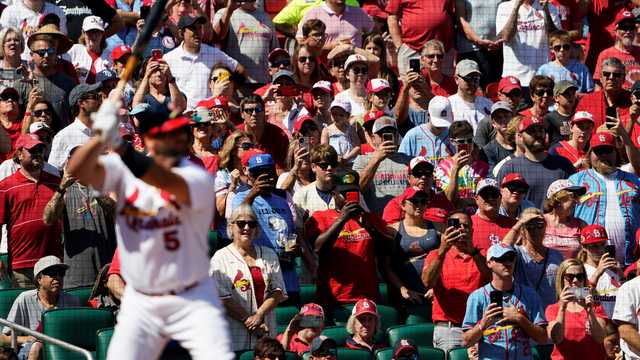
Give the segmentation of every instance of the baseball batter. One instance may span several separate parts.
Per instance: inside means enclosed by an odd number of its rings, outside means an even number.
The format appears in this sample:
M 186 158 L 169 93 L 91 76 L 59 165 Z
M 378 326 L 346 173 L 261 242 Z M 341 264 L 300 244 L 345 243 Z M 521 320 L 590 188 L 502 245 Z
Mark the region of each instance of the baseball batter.
M 130 147 L 102 156 L 104 146 L 116 142 L 118 101 L 106 100 L 94 118 L 93 130 L 98 134 L 73 154 L 68 171 L 82 183 L 89 184 L 106 194 L 115 194 L 117 201 L 117 234 L 122 266 L 122 274 L 127 284 L 107 358 L 111 360 L 136 359 L 157 359 L 169 340 L 177 340 L 196 359 L 232 360 L 235 355 L 231 351 L 226 321 L 212 279 L 208 276 L 207 233 L 213 216 L 214 180 L 205 170 L 187 160 L 189 118 L 184 117 L 171 119 L 158 114 L 141 120 L 139 128 L 151 157 L 136 152 Z

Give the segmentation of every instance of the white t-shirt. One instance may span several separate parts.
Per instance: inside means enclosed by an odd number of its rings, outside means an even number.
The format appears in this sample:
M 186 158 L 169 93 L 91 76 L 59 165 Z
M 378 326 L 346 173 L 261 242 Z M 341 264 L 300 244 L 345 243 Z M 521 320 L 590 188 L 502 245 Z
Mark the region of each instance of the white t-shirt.
M 610 243 L 616 246 L 616 259 L 619 263 L 624 264 L 625 246 L 625 218 L 622 213 L 619 202 L 619 197 L 617 191 L 616 186 L 619 181 L 619 177 L 617 177 L 617 172 L 607 176 L 603 176 L 597 172 L 593 172 L 605 182 L 606 188 L 606 208 L 605 227 Z
M 188 186 L 191 204 L 189 206 L 175 201 L 171 195 L 136 178 L 116 154 L 109 154 L 100 157 L 99 161 L 105 168 L 105 178 L 101 193 L 116 193 L 117 203 L 116 233 L 121 259 L 123 277 L 127 284 L 142 292 L 153 293 L 161 293 L 182 288 L 207 278 L 209 265 L 207 234 L 213 219 L 214 179 L 206 170 L 185 159 L 171 170 L 182 177 Z
M 491 112 L 491 108 L 493 104 L 489 99 L 481 96 L 476 96 L 474 102 L 472 103 L 466 101 L 457 93 L 448 97 L 451 105 L 454 121 L 467 121 L 473 126 L 474 135 L 479 122 L 486 117 L 490 117 Z
M 623 284 L 618 291 L 613 317 L 613 321 L 622 321 L 630 324 L 635 325 L 636 331 L 640 331 L 639 327 L 640 321 L 640 277 L 637 277 Z M 620 342 L 620 346 L 625 355 L 625 360 L 640 360 L 640 353 L 632 351 L 625 341 L 621 337 Z
M 80 82 L 81 83 L 85 83 L 91 69 L 93 63 L 94 63 L 85 46 L 80 44 L 74 44 L 68 52 L 61 57 L 71 62 L 76 69 Z M 95 60 L 95 74 L 97 74 L 101 71 L 107 69 L 112 69 L 113 65 L 111 59 L 111 54 L 104 50 L 101 55 Z
M 61 130 L 53 137 L 50 154 L 47 161 L 52 165 L 62 170 L 71 149 L 78 145 L 82 145 L 88 142 L 92 135 L 92 130 L 79 120 L 76 118 L 73 122 Z
M 335 97 L 336 100 L 348 101 L 351 105 L 351 116 L 358 116 L 363 115 L 365 111 L 364 104 L 356 101 L 355 100 L 350 94 L 348 89 L 337 94 Z
M 222 64 L 228 67 L 232 72 L 236 70 L 238 62 L 217 48 L 202 43 L 199 54 L 191 54 L 184 49 L 184 44 L 182 44 L 162 57 L 171 68 L 171 73 L 175 77 L 177 85 L 187 98 L 188 106 L 190 110 L 194 109 L 198 102 L 212 96 L 209 87 L 209 76 L 212 68 L 218 64 Z
M 520 80 L 522 86 L 528 87 L 531 79 L 539 67 L 547 62 L 549 53 L 547 32 L 545 24 L 545 14 L 538 0 L 534 0 L 532 6 L 521 5 L 518 11 L 517 26 L 516 32 L 511 40 L 504 43 L 503 52 L 504 61 L 502 77 L 514 76 Z M 496 16 L 496 34 L 500 33 L 505 26 L 516 3 L 516 0 L 511 0 L 499 4 Z M 549 3 L 549 12 L 556 28 L 561 29 L 561 22 L 557 8 Z
M 610 270 L 606 270 L 600 277 L 596 285 L 596 295 L 594 296 L 594 300 L 599 301 L 608 317 L 610 319 L 612 318 L 616 301 L 616 296 L 621 285 L 617 274 Z M 596 272 L 596 268 L 586 263 L 584 265 L 588 279 Z

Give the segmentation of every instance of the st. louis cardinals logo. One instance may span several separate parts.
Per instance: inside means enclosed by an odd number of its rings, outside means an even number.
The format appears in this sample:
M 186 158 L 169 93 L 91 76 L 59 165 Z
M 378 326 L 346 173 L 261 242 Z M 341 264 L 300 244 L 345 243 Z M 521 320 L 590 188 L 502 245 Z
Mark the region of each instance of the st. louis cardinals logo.
M 139 200 L 140 193 L 137 187 L 132 194 L 125 199 L 125 203 L 122 210 L 120 211 L 120 215 L 124 216 L 127 224 L 133 232 L 137 232 L 140 230 L 151 230 L 170 227 L 181 224 L 181 220 L 170 211 L 164 216 L 158 216 L 158 210 L 148 210 L 142 209 L 134 204 Z M 167 205 L 171 202 L 163 197 Z M 172 204 L 176 201 L 170 203 Z
M 243 273 L 239 270 L 238 270 L 233 282 L 233 287 L 243 292 L 246 292 L 249 288 L 250 284 L 248 280 L 244 278 Z

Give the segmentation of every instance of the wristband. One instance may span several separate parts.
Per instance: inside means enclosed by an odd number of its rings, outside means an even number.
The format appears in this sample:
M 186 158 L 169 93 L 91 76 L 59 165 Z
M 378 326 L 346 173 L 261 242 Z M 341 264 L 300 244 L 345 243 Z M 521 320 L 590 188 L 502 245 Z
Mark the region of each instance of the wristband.
M 32 114 L 32 112 L 28 111 L 27 110 L 24 114 L 25 117 L 30 117 Z
M 131 144 L 128 144 L 124 152 L 121 156 L 123 163 L 130 169 L 134 176 L 141 178 L 149 169 L 154 163 L 153 159 L 135 150 Z

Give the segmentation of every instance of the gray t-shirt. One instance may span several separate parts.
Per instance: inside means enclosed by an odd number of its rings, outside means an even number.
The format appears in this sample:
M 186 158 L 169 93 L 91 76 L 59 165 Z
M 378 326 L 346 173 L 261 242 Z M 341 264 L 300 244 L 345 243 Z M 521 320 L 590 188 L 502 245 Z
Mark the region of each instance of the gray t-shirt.
M 466 12 L 465 19 L 480 38 L 492 40 L 495 39 L 496 29 L 496 17 L 498 5 L 503 0 L 464 0 L 465 12 Z M 458 29 L 456 36 L 457 36 L 458 52 L 463 53 L 480 50 L 477 46 L 471 43 L 464 35 L 462 29 Z
M 515 282 L 528 286 L 535 290 L 539 295 L 543 309 L 552 304 L 557 303 L 555 286 L 557 272 L 560 264 L 564 260 L 562 255 L 559 251 L 549 248 L 546 258 L 540 262 L 534 261 L 523 246 L 515 246 L 517 255 L 516 264 L 514 275 Z
M 383 160 L 379 165 L 372 180 L 369 183 L 365 189 L 360 189 L 366 202 L 371 211 L 381 215 L 386 204 L 395 197 L 401 194 L 408 187 L 408 167 L 411 157 L 403 153 L 395 153 L 390 157 Z M 360 155 L 355 159 L 352 169 L 360 173 L 372 159 L 374 153 L 370 153 L 365 155 Z
M 11 308 L 7 317 L 7 320 L 28 328 L 32 330 L 36 330 L 41 321 L 41 317 L 45 309 L 38 299 L 38 289 L 23 291 L 15 300 Z M 75 307 L 80 306 L 79 300 L 77 297 L 61 292 L 56 308 Z M 7 335 L 11 334 L 11 329 L 8 327 L 3 327 L 3 334 Z
M 70 110 L 70 106 L 68 100 L 68 96 L 71 91 L 76 85 L 72 78 L 59 72 L 47 77 L 37 77 L 38 81 L 37 85 L 40 89 L 44 99 L 48 101 L 53 105 L 53 109 L 57 117 L 57 123 L 55 119 L 52 124 L 52 129 L 56 132 L 65 127 L 71 123 Z M 16 89 L 20 95 L 21 99 L 25 104 L 28 99 L 28 95 L 32 88 L 32 84 L 28 82 L 18 81 L 16 84 Z
M 244 66 L 250 81 L 260 83 L 267 83 L 271 81 L 268 75 L 269 64 L 268 61 L 268 55 L 271 50 L 278 47 L 278 43 L 275 28 L 270 18 L 264 11 L 258 10 L 249 13 L 239 8 L 233 12 L 230 21 L 230 25 L 228 33 L 222 49 L 225 53 L 237 60 L 240 64 Z M 226 12 L 226 8 L 220 10 L 215 14 L 214 23 L 219 21 Z

